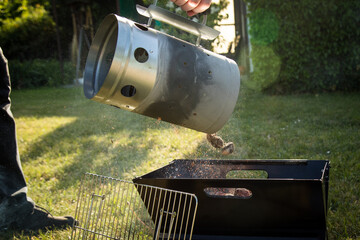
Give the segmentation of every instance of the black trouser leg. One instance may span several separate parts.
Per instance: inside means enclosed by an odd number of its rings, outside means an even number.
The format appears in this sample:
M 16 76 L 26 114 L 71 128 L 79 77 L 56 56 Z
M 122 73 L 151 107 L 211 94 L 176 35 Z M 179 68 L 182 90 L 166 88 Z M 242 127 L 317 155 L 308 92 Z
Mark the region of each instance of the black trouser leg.
M 23 173 L 19 156 L 17 144 L 15 122 L 10 109 L 11 105 L 10 96 L 11 87 L 7 61 L 3 54 L 1 47 L 0 50 L 0 227 L 11 223 L 16 220 L 18 214 L 24 211 L 31 211 L 33 207 L 32 201 L 26 197 L 27 189 L 25 179 Z

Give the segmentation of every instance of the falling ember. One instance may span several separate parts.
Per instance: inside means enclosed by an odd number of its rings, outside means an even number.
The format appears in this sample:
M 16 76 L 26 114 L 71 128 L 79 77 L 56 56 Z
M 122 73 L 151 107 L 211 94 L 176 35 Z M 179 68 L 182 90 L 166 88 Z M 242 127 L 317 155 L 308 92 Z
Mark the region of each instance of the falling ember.
M 224 147 L 222 149 L 222 154 L 224 155 L 228 155 L 234 152 L 234 146 L 233 142 L 228 142 L 230 143 L 226 143 Z
M 224 155 L 228 155 L 234 152 L 234 143 L 232 142 L 225 143 L 223 139 L 219 136 L 215 135 L 217 134 L 215 133 L 211 134 L 207 134 L 207 139 L 210 144 L 215 148 L 221 149 L 221 153 Z
M 207 139 L 210 144 L 215 148 L 222 148 L 224 144 L 224 142 L 222 138 L 218 136 L 214 133 L 215 134 L 207 134 Z

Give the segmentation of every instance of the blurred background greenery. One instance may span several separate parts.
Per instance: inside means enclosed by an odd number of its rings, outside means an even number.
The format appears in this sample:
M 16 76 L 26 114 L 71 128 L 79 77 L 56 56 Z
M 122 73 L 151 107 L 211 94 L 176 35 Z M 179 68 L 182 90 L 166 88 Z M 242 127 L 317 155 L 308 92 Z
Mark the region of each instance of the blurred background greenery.
M 343 91 L 359 91 L 360 84 L 360 2 L 356 0 L 316 0 L 276 1 L 258 0 L 218 0 L 213 3 L 209 12 L 207 24 L 211 27 L 219 26 L 222 20 L 228 18 L 232 14 L 226 11 L 229 4 L 235 6 L 230 10 L 235 12 L 235 39 L 218 39 L 216 43 L 209 41 L 202 41 L 203 48 L 212 49 L 222 41 L 229 41 L 234 45 L 226 51 L 221 53 L 235 60 L 240 66 L 244 84 L 255 90 L 271 94 L 311 93 Z M 154 1 L 148 0 L 131 1 L 127 0 L 68 0 L 64 1 L 48 0 L 2 0 L 0 4 L 0 43 L 6 56 L 10 62 L 10 69 L 14 68 L 18 74 L 14 78 L 13 88 L 35 87 L 41 85 L 53 86 L 73 83 L 74 73 L 65 62 L 70 62 L 74 68 L 79 61 L 80 76 L 85 63 L 88 49 L 95 32 L 104 17 L 110 13 L 118 13 L 122 16 L 144 23 L 147 21 L 136 13 L 135 4 L 148 5 Z M 59 61 L 60 77 L 55 81 L 37 81 L 40 65 L 47 67 L 45 62 L 40 62 L 36 59 L 54 59 Z M 154 21 L 152 26 L 169 34 L 194 43 L 195 37 L 162 23 Z M 159 0 L 158 5 L 181 15 L 187 15 L 168 0 Z M 86 44 L 80 44 L 79 40 L 81 29 L 85 33 L 84 37 Z M 200 16 L 194 16 L 193 21 L 200 21 Z M 83 49 L 78 60 L 79 48 Z M 54 68 L 53 61 L 48 68 Z M 46 72 L 43 78 L 49 77 Z

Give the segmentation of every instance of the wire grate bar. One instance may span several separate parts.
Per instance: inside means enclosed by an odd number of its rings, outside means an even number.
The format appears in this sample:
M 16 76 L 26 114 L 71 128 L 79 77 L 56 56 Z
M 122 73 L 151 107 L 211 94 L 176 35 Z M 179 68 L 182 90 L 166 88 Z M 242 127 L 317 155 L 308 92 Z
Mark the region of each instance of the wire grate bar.
M 75 228 L 82 230 L 82 231 L 98 235 L 105 237 L 109 239 L 118 240 L 118 238 L 114 238 L 108 235 L 100 233 L 101 232 L 95 232 L 81 227 L 75 226 Z
M 191 240 L 198 202 L 196 196 L 192 194 L 158 187 L 136 183 L 90 173 L 86 173 L 83 178 L 79 190 L 76 208 L 75 217 L 78 223 L 73 229 L 71 236 L 72 240 L 99 239 L 124 240 L 146 240 L 150 239 L 163 240 L 172 240 L 178 239 Z

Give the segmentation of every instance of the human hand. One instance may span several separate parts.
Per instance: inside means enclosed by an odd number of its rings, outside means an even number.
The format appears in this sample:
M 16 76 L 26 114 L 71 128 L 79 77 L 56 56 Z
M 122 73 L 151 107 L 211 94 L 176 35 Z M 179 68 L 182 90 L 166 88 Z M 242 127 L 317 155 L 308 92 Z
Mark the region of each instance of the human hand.
M 210 7 L 211 3 L 212 0 L 170 0 L 176 5 L 181 7 L 181 9 L 187 12 L 188 16 L 193 16 L 197 14 L 205 11 Z

